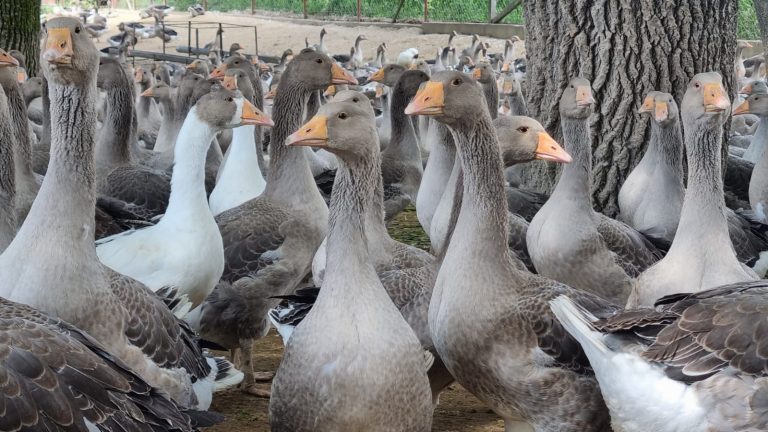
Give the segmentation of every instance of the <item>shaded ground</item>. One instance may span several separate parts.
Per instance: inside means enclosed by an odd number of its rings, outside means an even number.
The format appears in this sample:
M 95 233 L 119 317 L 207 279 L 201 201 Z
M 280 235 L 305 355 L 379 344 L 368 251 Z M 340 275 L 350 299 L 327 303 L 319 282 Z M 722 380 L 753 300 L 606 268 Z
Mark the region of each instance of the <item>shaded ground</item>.
M 503 422 L 478 400 L 459 385 L 455 384 L 442 394 L 440 402 L 434 414 L 433 431 L 448 432 L 503 432 Z M 206 430 L 216 432 L 242 432 L 246 431 L 261 432 L 269 431 L 268 416 L 268 400 L 252 397 L 235 390 L 215 395 L 212 409 L 225 415 L 227 420 L 216 427 Z M 415 210 L 411 207 L 394 219 L 389 227 L 391 235 L 401 241 L 428 249 L 429 243 L 416 218 Z M 282 339 L 272 330 L 268 336 L 254 345 L 254 366 L 256 371 L 276 371 L 282 356 Z

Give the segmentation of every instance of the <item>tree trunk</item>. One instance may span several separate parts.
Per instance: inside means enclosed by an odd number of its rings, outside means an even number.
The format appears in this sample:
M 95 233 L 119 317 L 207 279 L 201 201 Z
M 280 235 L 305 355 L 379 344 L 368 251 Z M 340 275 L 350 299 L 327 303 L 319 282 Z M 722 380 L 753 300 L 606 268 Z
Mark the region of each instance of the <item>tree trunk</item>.
M 538 119 L 556 139 L 562 139 L 558 106 L 560 97 L 570 78 L 580 76 L 591 80 L 597 105 L 591 123 L 594 162 L 592 176 L 593 205 L 598 210 L 612 216 L 618 213 L 617 195 L 621 184 L 640 159 L 646 146 L 649 129 L 648 118 L 637 113 L 645 95 L 653 89 L 671 93 L 680 104 L 690 78 L 697 72 L 718 71 L 723 77 L 724 83 L 731 94 L 736 35 L 737 0 L 620 0 L 525 0 L 524 15 L 526 28 L 527 74 L 526 92 L 529 114 Z M 526 177 L 527 184 L 547 193 L 555 186 L 558 166 L 538 162 L 529 168 Z
M 26 65 L 27 73 L 31 76 L 37 75 L 37 67 L 39 54 L 40 8 L 40 0 L 0 0 L 0 48 L 7 50 L 16 49 L 23 53 L 26 58 Z
M 761 35 L 763 46 L 764 58 L 768 59 L 768 55 L 764 55 L 768 52 L 768 0 L 753 0 L 753 4 L 757 19 Z

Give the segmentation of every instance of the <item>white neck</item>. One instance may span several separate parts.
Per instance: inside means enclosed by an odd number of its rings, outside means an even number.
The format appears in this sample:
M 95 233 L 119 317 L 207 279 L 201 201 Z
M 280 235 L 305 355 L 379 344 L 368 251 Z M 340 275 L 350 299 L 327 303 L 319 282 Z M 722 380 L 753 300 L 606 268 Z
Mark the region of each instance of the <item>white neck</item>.
M 215 136 L 216 132 L 209 124 L 201 120 L 197 114 L 196 107 L 192 107 L 179 132 L 174 155 L 174 164 L 171 182 L 171 193 L 167 210 L 160 223 L 178 225 L 205 215 L 211 216 L 207 200 L 205 188 L 205 162 L 208 149 Z
M 248 125 L 234 129 L 232 141 L 226 160 L 221 170 L 220 176 L 210 197 L 210 208 L 214 215 L 239 205 L 261 194 L 266 186 L 266 182 L 259 166 L 254 135 L 255 127 Z

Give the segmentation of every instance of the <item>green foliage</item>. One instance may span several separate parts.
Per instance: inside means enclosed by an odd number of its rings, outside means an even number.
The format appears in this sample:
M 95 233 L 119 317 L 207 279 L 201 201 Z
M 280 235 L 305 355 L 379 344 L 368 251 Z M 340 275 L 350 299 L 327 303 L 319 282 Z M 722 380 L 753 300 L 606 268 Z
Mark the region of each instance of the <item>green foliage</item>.
M 760 32 L 753 4 L 753 0 L 739 0 L 738 34 L 739 39 L 760 39 Z

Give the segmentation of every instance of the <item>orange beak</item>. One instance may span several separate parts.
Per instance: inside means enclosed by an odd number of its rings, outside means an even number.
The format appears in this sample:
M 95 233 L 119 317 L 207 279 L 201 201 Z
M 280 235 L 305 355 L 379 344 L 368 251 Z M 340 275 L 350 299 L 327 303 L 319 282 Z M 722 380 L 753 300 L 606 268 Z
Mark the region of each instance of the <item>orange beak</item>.
M 741 88 L 739 92 L 741 94 L 751 94 L 752 92 L 752 83 L 748 83 Z
M 316 115 L 298 130 L 289 136 L 286 141 L 286 146 L 302 146 L 323 147 L 327 146 L 328 137 L 327 122 L 327 117 L 322 115 Z
M 272 87 L 274 88 L 270 89 L 264 97 L 266 98 L 264 99 L 274 99 L 274 98 L 276 94 L 276 87 Z
M 375 91 L 375 96 L 376 98 L 380 98 L 384 93 L 384 86 L 382 85 L 377 85 Z
M 422 86 L 404 111 L 406 115 L 439 115 L 444 113 L 444 87 L 441 82 L 429 81 L 422 85 Z
M 258 125 L 271 127 L 275 125 L 271 118 L 256 107 L 250 102 L 244 99 L 243 106 L 243 111 L 241 116 L 242 124 L 245 125 Z
M 704 93 L 704 98 L 705 112 L 719 112 L 726 111 L 730 106 L 730 100 L 726 95 L 725 91 L 720 83 L 711 83 L 709 84 L 705 84 L 703 89 Z
M 646 96 L 641 107 L 639 108 L 638 113 L 649 113 L 653 110 L 654 106 L 654 99 L 651 95 L 647 95 L 649 96 Z
M 473 70 L 472 77 L 476 80 L 480 79 L 481 75 L 481 71 L 478 67 Z
M 332 84 L 345 84 L 358 85 L 358 80 L 347 71 L 340 66 L 334 62 L 331 69 L 332 75 Z
M 508 62 L 504 62 L 501 69 L 501 72 L 509 72 L 510 70 L 510 63 Z
M 667 120 L 669 115 L 668 111 L 668 107 L 667 103 L 663 101 L 660 101 L 655 104 L 654 115 L 656 122 L 662 122 Z
M 378 82 L 382 83 L 385 75 L 384 68 L 380 68 L 380 69 L 370 76 L 368 80 Z
M 12 56 L 4 50 L 0 49 L 0 67 L 5 66 L 11 66 L 18 67 L 19 65 L 17 59 Z
M 27 78 L 27 76 L 26 72 L 22 69 L 21 68 L 18 72 L 17 70 L 17 82 L 20 84 L 25 82 Z
M 503 79 L 502 82 L 502 94 L 512 94 L 513 90 L 513 86 L 512 81 L 507 79 Z
M 228 75 L 230 76 L 225 76 L 223 79 L 223 85 L 226 89 L 231 90 L 233 91 L 238 89 L 237 82 L 237 77 L 233 75 Z
M 135 83 L 139 83 L 142 81 L 143 77 L 143 69 L 140 67 L 138 67 L 134 72 L 134 81 Z
M 732 114 L 735 115 L 746 114 L 750 113 L 749 101 L 744 101 L 744 102 L 737 106 L 734 110 Z
M 535 158 L 538 159 L 562 163 L 571 163 L 572 158 L 551 136 L 545 132 L 539 132 L 537 146 L 535 153 Z
M 140 94 L 141 97 L 153 97 L 154 95 L 154 87 L 151 87 L 149 88 Z
M 225 75 L 225 73 L 227 69 L 227 65 L 226 64 L 222 64 L 216 68 L 209 74 L 209 78 L 219 79 L 223 79 Z
M 417 65 L 416 62 L 411 62 L 408 68 L 410 70 L 415 70 L 417 69 Z
M 185 66 L 185 69 L 190 70 L 191 70 L 196 68 L 196 61 L 191 63 L 190 63 Z
M 576 88 L 576 102 L 577 106 L 585 106 L 590 105 L 595 103 L 595 99 L 593 97 L 591 88 L 587 86 L 580 86 Z
M 336 87 L 335 85 L 331 85 L 324 91 L 323 95 L 326 97 L 330 97 L 335 95 L 336 93 Z
M 53 28 L 48 30 L 47 34 L 45 47 L 41 57 L 50 64 L 61 65 L 66 65 L 71 64 L 72 58 L 74 54 L 71 34 L 69 28 Z

